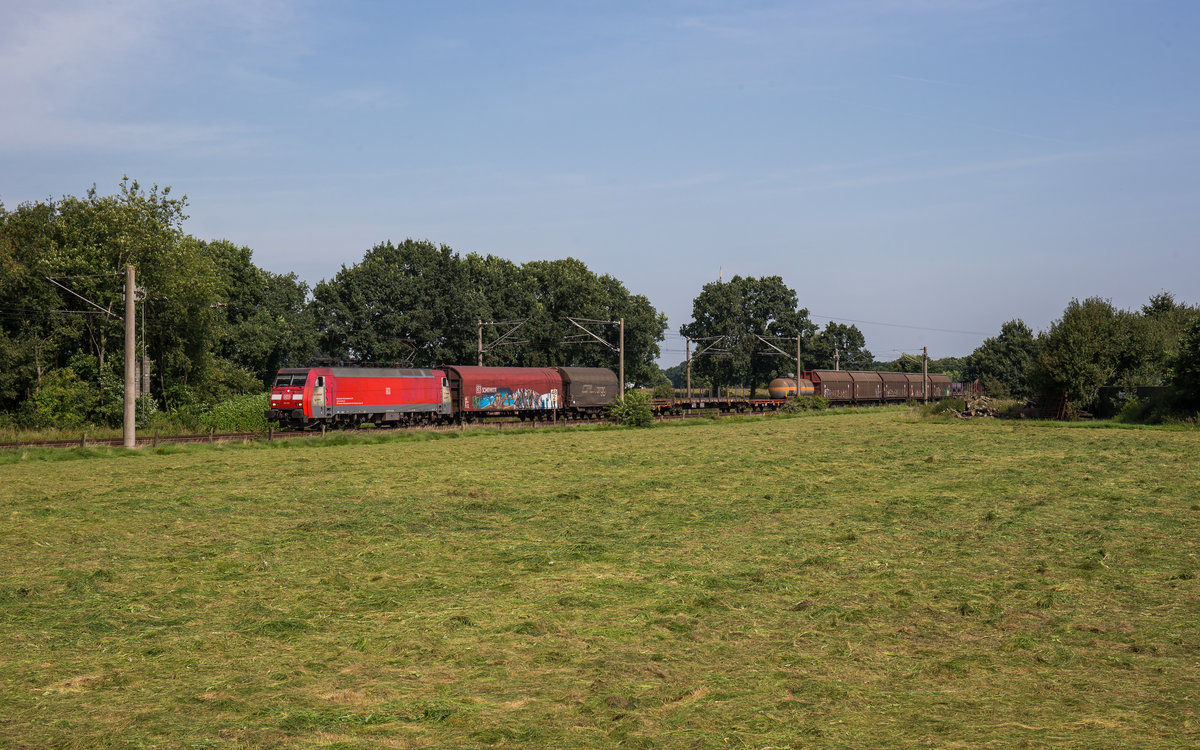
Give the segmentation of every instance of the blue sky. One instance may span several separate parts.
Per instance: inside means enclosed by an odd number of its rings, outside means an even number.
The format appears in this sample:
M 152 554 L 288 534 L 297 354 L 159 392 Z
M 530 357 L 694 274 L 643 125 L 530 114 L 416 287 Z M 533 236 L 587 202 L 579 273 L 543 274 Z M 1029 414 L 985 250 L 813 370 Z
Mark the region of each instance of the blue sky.
M 857 0 L 801 2 L 355 2 L 343 3 L 128 0 L 36 3 L 0 0 L 6 22 L 0 26 L 0 199 L 6 206 L 86 191 L 114 192 L 122 174 L 189 196 L 189 234 L 250 245 L 260 266 L 316 282 L 357 261 L 375 243 L 412 237 L 520 261 L 571 256 L 618 278 L 669 316 L 672 335 L 690 318 L 692 298 L 717 275 L 781 275 L 822 325 L 829 318 L 858 322 L 877 358 L 929 346 L 931 356 L 964 355 L 1015 316 L 1044 330 L 1072 297 L 1100 296 L 1133 308 L 1164 289 L 1185 302 L 1200 303 L 1200 78 L 1200 4 L 1185 2 L 1027 2 L 1023 0 Z M 665 341 L 664 365 L 682 360 L 682 341 L 674 334 Z

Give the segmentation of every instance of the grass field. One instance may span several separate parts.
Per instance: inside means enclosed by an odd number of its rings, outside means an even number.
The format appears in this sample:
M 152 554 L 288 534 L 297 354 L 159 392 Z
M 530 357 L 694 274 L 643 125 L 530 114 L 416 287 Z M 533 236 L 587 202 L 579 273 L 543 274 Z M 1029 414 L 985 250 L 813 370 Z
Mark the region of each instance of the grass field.
M 1200 431 L 1024 423 L 918 421 L 899 408 L 640 430 L 525 431 L 355 444 L 332 440 L 72 457 L 73 453 L 10 455 L 0 468 L 0 747 L 746 747 L 1192 747 L 1200 745 Z

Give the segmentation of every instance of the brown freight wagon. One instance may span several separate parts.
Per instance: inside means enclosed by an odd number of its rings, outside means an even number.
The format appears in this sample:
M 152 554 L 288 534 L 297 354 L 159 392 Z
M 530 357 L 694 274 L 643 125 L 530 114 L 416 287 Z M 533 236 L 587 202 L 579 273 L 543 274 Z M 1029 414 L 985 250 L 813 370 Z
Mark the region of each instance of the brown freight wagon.
M 831 402 L 848 403 L 854 400 L 854 383 L 847 371 L 814 370 L 809 372 L 809 378 L 813 383 L 816 393 Z
M 941 399 L 950 397 L 951 393 L 951 381 L 948 375 L 939 373 L 937 374 L 929 374 L 930 394 L 930 399 Z
M 882 400 L 882 380 L 877 372 L 867 371 L 849 371 L 848 373 L 853 383 L 854 401 L 858 403 L 878 402 Z
M 923 382 L 922 374 L 918 373 L 906 373 L 905 376 L 908 382 L 910 398 L 917 400 L 923 400 L 928 392 L 927 381 Z
M 892 372 L 879 372 L 882 383 L 883 397 L 885 401 L 904 401 L 910 398 L 910 394 L 908 380 L 904 373 Z
M 562 378 L 564 390 L 563 407 L 570 409 L 584 409 L 607 406 L 620 396 L 618 378 L 616 374 L 606 368 L 560 367 L 557 369 Z

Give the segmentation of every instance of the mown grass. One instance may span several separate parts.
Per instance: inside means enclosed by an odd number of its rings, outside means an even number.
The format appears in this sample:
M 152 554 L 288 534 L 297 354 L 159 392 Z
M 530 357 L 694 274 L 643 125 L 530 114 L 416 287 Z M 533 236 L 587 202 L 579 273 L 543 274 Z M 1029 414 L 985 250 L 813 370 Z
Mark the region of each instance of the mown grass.
M 34 456 L 0 466 L 0 640 L 0 745 L 8 747 L 474 747 L 522 745 L 552 747 L 1182 747 L 1200 744 L 1200 646 L 1197 543 L 1200 432 L 989 422 L 922 421 L 888 410 L 642 430 L 481 432 L 465 438 L 146 452 L 116 459 L 45 462 Z

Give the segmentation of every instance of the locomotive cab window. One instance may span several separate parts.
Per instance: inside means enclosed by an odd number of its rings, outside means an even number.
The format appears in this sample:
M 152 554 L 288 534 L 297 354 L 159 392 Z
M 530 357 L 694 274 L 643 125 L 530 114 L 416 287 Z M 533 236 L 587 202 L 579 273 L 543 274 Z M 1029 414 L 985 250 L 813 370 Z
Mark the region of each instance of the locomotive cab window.
M 307 373 L 284 373 L 278 375 L 274 385 L 277 387 L 302 387 L 306 384 Z
M 315 387 L 324 387 L 324 376 L 319 376 L 316 380 Z

